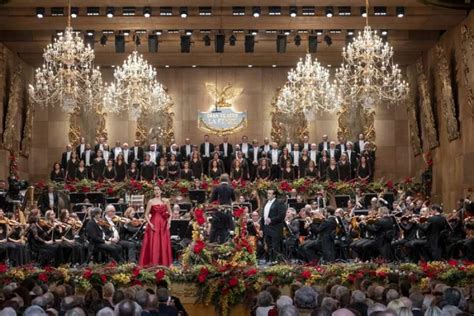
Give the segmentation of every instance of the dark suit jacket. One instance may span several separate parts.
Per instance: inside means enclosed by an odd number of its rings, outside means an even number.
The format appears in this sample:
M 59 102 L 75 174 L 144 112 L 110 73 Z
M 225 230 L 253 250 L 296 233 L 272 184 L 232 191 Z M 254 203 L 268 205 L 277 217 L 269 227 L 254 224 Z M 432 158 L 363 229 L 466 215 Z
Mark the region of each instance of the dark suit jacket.
M 182 145 L 180 148 L 181 158 L 184 160 L 182 161 L 186 160 L 189 160 L 190 158 L 191 153 L 192 155 L 193 145 L 191 144 L 189 144 L 190 148 L 189 155 L 186 154 L 186 145 Z
M 344 146 L 344 150 L 341 149 L 341 144 L 337 144 L 336 147 L 337 151 L 338 149 L 340 153 L 342 153 L 346 151 L 347 149 L 347 147 L 345 143 Z
M 322 243 L 330 243 L 334 242 L 334 236 L 337 224 L 336 219 L 335 217 L 329 217 L 320 224 L 315 230 L 317 232 Z
M 98 142 L 94 147 L 94 151 L 96 152 L 100 149 L 100 145 Z
M 217 201 L 222 205 L 231 205 L 232 201 L 235 201 L 235 194 L 234 190 L 230 184 L 226 183 L 221 183 L 213 190 L 211 200 L 212 202 Z
M 260 148 L 260 150 L 263 154 L 265 147 L 265 145 L 261 145 Z M 272 151 L 270 150 L 272 149 L 270 144 L 268 145 L 269 149 L 268 152 Z
M 204 157 L 205 153 L 205 143 L 201 143 L 203 144 L 200 144 L 200 151 L 201 157 Z M 214 151 L 214 144 L 210 143 L 209 144 L 209 156 L 212 156 L 212 154 Z
M 329 149 L 329 141 L 325 142 L 322 142 L 318 144 L 318 151 L 321 152 L 322 152 L 323 149 L 324 151 L 324 143 L 328 144 L 327 145 L 328 151 Z
M 43 213 L 43 214 L 48 210 L 50 209 L 48 192 L 43 192 L 41 196 L 40 203 L 40 208 Z M 54 211 L 55 209 L 57 212 L 58 206 L 59 197 L 57 192 L 53 192 L 54 207 Z
M 338 161 L 339 161 L 341 154 L 341 153 L 336 147 L 334 150 L 334 156 L 337 162 Z M 328 149 L 328 157 L 332 157 L 330 155 L 330 149 Z
M 92 150 L 90 151 L 89 164 L 92 165 L 93 161 L 94 158 L 95 160 L 96 155 L 94 151 Z M 80 159 L 85 161 L 83 162 L 86 162 L 86 151 L 84 151 L 82 156 L 80 156 Z
M 353 142 L 354 146 L 354 150 L 358 153 L 360 154 L 361 153 L 361 149 L 359 144 L 359 140 L 357 140 Z
M 227 143 L 227 154 L 228 158 L 231 158 L 233 154 L 233 146 L 229 143 Z M 224 154 L 224 144 L 222 143 L 220 144 L 219 145 L 219 150 L 221 153 L 223 157 Z M 224 156 L 223 158 L 225 158 Z
M 80 146 L 82 144 L 77 145 L 79 146 L 76 146 L 75 150 L 79 158 L 80 156 L 81 158 L 80 150 Z M 85 147 L 85 143 L 84 146 L 84 152 L 86 150 Z
M 65 170 L 66 170 L 67 166 L 67 152 L 63 152 L 62 154 L 61 163 L 61 168 Z
M 265 225 L 265 220 L 263 215 L 261 221 L 261 227 L 265 227 L 270 230 L 279 235 L 283 235 L 283 228 L 285 224 L 284 220 L 286 216 L 286 208 L 284 203 L 280 200 L 276 199 L 273 203 L 270 208 L 268 217 L 269 217 L 271 221 L 270 225 Z
M 103 231 L 101 227 L 97 224 L 95 220 L 89 220 L 86 226 L 86 234 L 88 238 L 89 241 L 94 244 L 104 244 L 105 242 L 104 238 L 103 237 Z
M 178 150 L 176 153 L 176 161 L 181 162 L 183 160 L 182 157 L 181 153 Z M 171 152 L 168 152 L 166 156 L 168 161 L 171 161 Z
M 137 157 L 135 157 L 135 146 L 134 146 L 130 148 L 131 154 L 130 153 L 130 158 L 129 162 L 135 161 L 140 162 L 142 162 L 144 159 L 144 151 L 142 147 L 138 146 Z
M 253 163 L 254 153 L 254 147 L 252 147 L 254 146 L 250 147 L 248 152 L 249 156 L 250 157 L 248 159 L 251 165 Z M 257 162 L 261 157 L 261 155 L 262 153 L 259 147 L 257 147 Z

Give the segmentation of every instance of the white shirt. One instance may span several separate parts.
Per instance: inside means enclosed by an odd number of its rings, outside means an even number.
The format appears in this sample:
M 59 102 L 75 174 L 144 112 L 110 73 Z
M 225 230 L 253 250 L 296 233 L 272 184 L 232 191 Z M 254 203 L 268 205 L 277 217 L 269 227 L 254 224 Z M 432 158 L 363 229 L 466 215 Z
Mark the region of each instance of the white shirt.
M 225 157 L 227 157 L 228 144 L 227 143 L 223 143 L 224 158 Z
M 269 217 L 269 213 L 272 205 L 275 201 L 275 198 L 274 198 L 271 200 L 267 201 L 267 202 L 264 208 L 264 221 L 266 221 Z
M 86 166 L 90 166 L 90 156 L 91 150 L 86 150 L 85 153 L 85 164 Z
M 271 153 L 272 157 L 272 164 L 278 164 L 278 151 L 277 149 L 273 149 Z
M 271 150 L 270 145 L 264 145 L 263 151 L 265 152 L 269 152 Z
M 151 162 L 156 163 L 156 151 L 150 151 L 149 153 L 150 157 L 150 161 L 153 161 Z
M 85 144 L 80 144 L 79 155 L 82 156 L 82 155 L 85 150 Z
M 247 159 L 248 157 L 248 144 L 246 143 L 242 143 L 241 150 L 243 154 L 244 154 Z
M 345 146 L 345 144 L 340 144 L 340 148 L 341 152 L 342 153 L 346 151 Z
M 67 151 L 66 154 L 66 160 L 69 161 L 71 156 L 71 152 L 69 151 Z
M 335 149 L 329 149 L 329 157 L 333 158 L 334 157 L 335 159 Z
M 351 162 L 351 153 L 352 151 L 351 150 L 347 150 L 346 153 L 348 157 L 348 162 Z
M 295 151 L 294 150 L 293 155 L 294 163 L 293 161 L 294 166 L 299 166 L 300 151 L 299 153 L 299 151 Z
M 258 164 L 258 155 L 259 147 L 253 147 L 253 162 L 257 162 Z
M 103 157 L 105 161 L 108 161 L 110 153 L 109 151 L 103 151 Z
M 317 151 L 313 150 L 311 150 L 310 153 L 310 159 L 316 163 L 317 155 Z
M 286 144 L 286 148 L 289 149 L 287 150 L 291 152 L 292 148 L 292 144 L 290 143 L 291 144 Z
M 209 142 L 205 142 L 204 145 L 205 145 L 204 148 L 205 148 L 204 153 L 204 157 L 208 157 L 210 156 L 209 149 Z
M 124 162 L 128 164 L 129 150 L 130 149 L 125 149 L 124 151 L 123 149 L 124 161 Z
M 310 150 L 310 144 L 308 143 L 304 143 L 303 145 L 303 149 Z
M 365 143 L 365 141 L 361 140 L 359 140 L 359 144 L 360 152 L 364 151 Z
M 54 193 L 48 192 L 49 203 L 50 207 L 54 206 Z
M 116 160 L 117 158 L 120 152 L 121 154 L 122 150 L 121 148 L 116 148 L 118 147 L 114 148 L 114 155 Z
M 105 218 L 108 222 L 112 230 L 113 234 L 113 239 L 117 240 L 121 239 L 119 237 L 119 234 L 117 229 L 113 221 L 107 216 L 105 216 Z
M 324 150 L 328 150 L 328 142 L 323 142 L 323 148 Z
M 186 156 L 189 156 L 191 153 L 191 145 L 187 144 L 186 147 Z
M 135 146 L 134 149 L 134 157 L 137 161 L 138 159 L 138 147 Z
M 99 147 L 99 149 L 103 151 L 104 150 L 103 145 L 104 144 L 100 144 Z

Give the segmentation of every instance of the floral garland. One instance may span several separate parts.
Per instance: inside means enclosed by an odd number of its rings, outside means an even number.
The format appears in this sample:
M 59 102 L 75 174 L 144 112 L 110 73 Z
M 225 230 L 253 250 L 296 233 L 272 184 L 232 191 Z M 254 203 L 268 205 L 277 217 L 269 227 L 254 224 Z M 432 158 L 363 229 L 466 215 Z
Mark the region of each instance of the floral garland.
M 214 305 L 221 315 L 228 315 L 232 306 L 243 303 L 247 298 L 258 292 L 264 283 L 270 282 L 278 286 L 286 286 L 296 281 L 309 285 L 324 285 L 338 277 L 345 286 L 356 286 L 360 281 L 368 279 L 381 284 L 387 284 L 395 279 L 410 282 L 413 286 L 423 291 L 429 289 L 430 283 L 434 280 L 440 281 L 451 286 L 467 286 L 474 283 L 474 262 L 450 260 L 446 262 L 423 262 L 419 264 L 407 263 L 402 264 L 366 263 L 355 264 L 339 263 L 328 265 L 313 266 L 293 265 L 279 265 L 262 269 L 258 268 L 254 265 L 237 265 L 230 263 L 220 264 L 216 263 L 167 268 L 158 266 L 144 268 L 131 264 L 118 265 L 114 263 L 103 265 L 97 265 L 79 269 L 63 267 L 47 267 L 41 268 L 30 265 L 10 268 L 4 264 L 0 264 L 0 284 L 7 284 L 11 282 L 20 282 L 29 277 L 36 278 L 40 283 L 48 284 L 73 283 L 78 292 L 82 293 L 95 286 L 101 286 L 108 282 L 112 283 L 118 288 L 128 287 L 136 285 L 151 287 L 164 279 L 172 285 L 176 283 L 189 283 L 193 285 L 198 284 L 197 297 L 197 302 L 209 305 Z

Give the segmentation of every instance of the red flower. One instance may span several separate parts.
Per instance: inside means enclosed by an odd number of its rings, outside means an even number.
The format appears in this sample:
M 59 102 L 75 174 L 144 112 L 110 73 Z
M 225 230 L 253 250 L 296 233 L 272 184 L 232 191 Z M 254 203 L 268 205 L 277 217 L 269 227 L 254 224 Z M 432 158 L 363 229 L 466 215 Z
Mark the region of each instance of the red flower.
M 392 180 L 388 180 L 386 183 L 386 187 L 389 189 L 393 189 L 393 185 L 394 185 Z
M 201 189 L 206 190 L 208 189 L 208 183 L 207 182 L 203 182 L 201 185 Z
M 134 267 L 132 271 L 132 275 L 135 277 L 138 277 L 141 271 L 141 269 L 137 266 L 135 267 Z
M 244 212 L 244 208 L 238 208 L 234 210 L 233 213 L 234 217 L 240 218 Z
M 213 185 L 218 185 L 219 184 L 219 180 L 217 179 L 213 179 L 212 182 Z
M 184 194 L 188 192 L 188 189 L 185 187 L 180 187 L 180 189 L 179 189 L 182 194 Z
M 200 270 L 200 274 L 199 272 L 198 279 L 199 283 L 203 283 L 205 282 L 207 277 L 209 273 L 208 269 L 206 267 L 202 267 Z
M 196 220 L 199 225 L 203 225 L 206 221 L 204 217 L 197 217 Z
M 450 259 L 452 260 L 448 260 L 448 264 L 453 267 L 457 267 L 458 263 L 456 260 Z
M 376 272 L 376 274 L 378 277 L 383 278 L 387 277 L 388 274 L 384 271 L 380 271 Z
M 201 240 L 197 240 L 195 243 L 193 250 L 194 253 L 196 254 L 200 254 L 205 247 L 205 243 Z
M 238 285 L 239 282 L 237 278 L 235 277 L 231 277 L 233 278 L 229 279 L 228 283 L 229 287 L 233 287 Z
M 106 283 L 107 281 L 107 276 L 103 274 L 100 276 L 102 283 Z
M 409 184 L 412 183 L 413 179 L 412 177 L 406 177 L 404 181 L 405 184 Z
M 0 273 L 6 273 L 8 270 L 8 266 L 5 264 L 0 264 Z
M 306 270 L 302 272 L 301 275 L 303 278 L 307 280 L 307 279 L 311 278 L 312 274 L 311 271 L 307 270 Z
M 280 189 L 285 192 L 290 192 L 292 189 L 291 185 L 286 181 L 282 181 L 280 184 Z
M 273 282 L 273 277 L 274 279 L 273 275 L 269 275 L 268 274 L 267 279 L 269 282 Z
M 112 187 L 108 187 L 106 193 L 107 191 L 107 195 L 113 195 L 114 193 L 114 189 Z
M 163 280 L 166 274 L 164 270 L 158 270 L 155 275 L 156 281 L 157 283 Z
M 49 277 L 47 273 L 45 272 L 43 272 L 38 275 L 38 280 L 44 283 L 47 283 L 49 279 Z
M 347 280 L 351 283 L 354 283 L 357 279 L 357 278 L 354 274 L 350 274 L 347 276 Z
M 39 180 L 41 181 L 37 182 L 36 186 L 40 189 L 44 189 L 45 187 L 45 182 L 43 180 Z
M 255 275 L 257 273 L 257 269 L 253 268 L 251 269 L 247 271 L 246 271 L 245 275 L 248 277 Z
M 91 269 L 90 268 L 86 268 L 88 269 L 85 269 L 83 274 L 83 278 L 88 279 L 90 279 L 91 278 L 93 274 Z
M 90 188 L 88 187 L 82 187 L 82 192 L 90 192 Z
M 134 280 L 132 283 L 132 285 L 142 286 L 142 282 L 139 280 Z
M 114 261 L 112 261 L 106 265 L 106 268 L 112 269 L 117 267 L 117 263 Z

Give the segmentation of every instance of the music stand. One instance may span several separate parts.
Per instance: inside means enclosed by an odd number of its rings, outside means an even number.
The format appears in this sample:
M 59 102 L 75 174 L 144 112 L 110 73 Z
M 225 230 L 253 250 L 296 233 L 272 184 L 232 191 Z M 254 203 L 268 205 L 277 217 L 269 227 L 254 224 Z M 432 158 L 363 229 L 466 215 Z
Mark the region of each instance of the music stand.
M 79 203 L 74 205 L 73 210 L 76 213 L 81 212 L 85 212 L 85 211 L 88 207 L 92 207 L 93 205 L 89 203 Z
M 105 205 L 106 200 L 104 194 L 99 192 L 93 192 L 91 193 L 87 193 L 87 197 L 92 204 L 96 204 Z
M 106 203 L 109 204 L 117 204 L 119 202 L 120 198 L 116 197 L 107 197 L 106 199 Z
M 297 203 L 297 199 L 295 198 L 289 198 L 288 197 L 287 202 L 289 205 L 296 203 Z
M 307 203 L 299 203 L 295 201 L 296 202 L 289 203 L 289 207 L 292 207 L 293 208 L 298 212 L 307 205 L 305 204 Z
M 366 215 L 364 216 L 368 215 L 369 211 L 366 209 L 362 209 L 360 210 L 354 210 L 354 215 L 357 216 Z
M 182 212 L 186 213 L 190 211 L 192 207 L 192 204 L 190 203 L 180 203 L 178 204 L 180 208 L 180 212 Z
M 383 199 L 387 201 L 389 209 L 393 209 L 393 205 L 395 198 L 394 199 L 394 194 L 392 193 L 386 193 L 383 195 Z
M 188 220 L 171 220 L 170 225 L 170 235 L 173 236 L 179 236 L 180 239 L 191 238 L 192 236 L 193 235 L 189 233 L 189 225 L 190 221 Z
M 115 204 L 111 204 L 115 207 L 116 211 L 121 213 L 122 214 L 124 213 L 128 206 L 128 204 L 124 203 L 113 203 Z
M 85 193 L 70 193 L 69 195 L 70 203 L 74 204 L 78 204 L 83 203 L 86 197 Z
M 347 208 L 348 202 L 350 200 L 350 196 L 348 195 L 335 195 L 335 199 L 336 207 L 339 208 Z
M 318 200 L 318 197 L 312 199 L 308 199 L 307 204 L 312 204 L 314 202 L 318 202 L 319 199 L 319 203 L 318 207 L 320 208 L 324 208 L 325 207 L 325 203 L 324 199 L 325 199 L 324 197 L 320 196 Z
M 189 196 L 190 200 L 199 204 L 201 204 L 205 202 L 206 192 L 203 190 L 189 190 Z
M 376 198 L 379 196 L 375 193 L 366 193 L 364 196 L 364 205 L 367 209 L 368 208 L 371 206 L 371 200 L 372 198 Z

